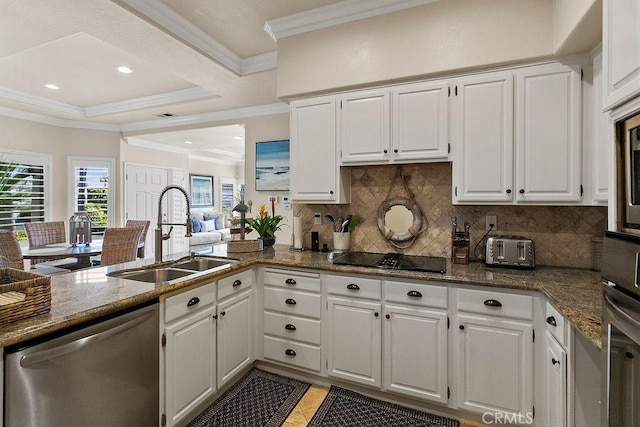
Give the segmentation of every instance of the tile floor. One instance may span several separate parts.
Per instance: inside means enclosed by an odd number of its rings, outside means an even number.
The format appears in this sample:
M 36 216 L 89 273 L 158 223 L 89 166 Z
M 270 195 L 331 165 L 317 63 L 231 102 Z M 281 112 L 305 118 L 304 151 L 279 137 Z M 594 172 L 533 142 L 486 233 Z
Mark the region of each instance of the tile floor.
M 328 388 L 315 385 L 312 385 L 285 421 L 282 427 L 306 427 L 326 396 L 328 392 Z M 460 420 L 460 427 L 480 427 L 480 424 L 473 422 L 464 420 Z

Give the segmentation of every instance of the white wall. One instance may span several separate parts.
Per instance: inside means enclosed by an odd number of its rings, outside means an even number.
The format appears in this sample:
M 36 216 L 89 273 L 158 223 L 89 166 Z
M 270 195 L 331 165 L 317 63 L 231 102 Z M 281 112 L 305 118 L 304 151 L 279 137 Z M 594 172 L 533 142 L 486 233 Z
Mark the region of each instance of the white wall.
M 119 188 L 122 176 L 119 149 L 120 138 L 119 133 L 115 132 L 66 128 L 31 121 L 0 116 L 0 127 L 2 134 L 0 141 L 0 151 L 7 150 L 48 154 L 52 155 L 51 176 L 51 191 L 50 220 L 62 220 L 67 221 L 69 217 L 68 207 L 70 202 L 68 191 L 68 156 L 84 156 L 116 158 L 116 169 L 112 184 Z M 116 216 L 115 220 L 117 224 L 121 222 L 121 212 L 122 208 L 121 199 L 117 199 L 115 208 Z
M 559 55 L 563 55 L 590 50 L 600 42 L 602 38 L 602 0 L 555 0 L 553 3 L 553 44 L 554 52 Z
M 447 73 L 454 71 L 529 60 L 553 55 L 553 0 L 447 0 L 386 15 L 315 31 L 278 40 L 278 97 L 289 97 L 341 88 Z

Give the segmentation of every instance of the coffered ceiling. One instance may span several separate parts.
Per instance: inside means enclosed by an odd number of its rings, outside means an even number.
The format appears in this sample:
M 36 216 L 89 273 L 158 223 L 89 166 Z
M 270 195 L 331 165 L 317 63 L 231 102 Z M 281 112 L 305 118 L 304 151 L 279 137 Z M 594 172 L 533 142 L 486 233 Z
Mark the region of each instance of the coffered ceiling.
M 288 111 L 288 106 L 276 98 L 276 64 L 277 38 L 429 3 L 435 0 L 89 0 L 70 2 L 66 0 L 1 0 L 0 5 L 0 94 L 0 114 L 64 126 L 103 129 L 133 133 L 154 132 L 178 125 L 196 126 L 201 123 L 244 117 Z M 126 75 L 115 69 L 119 66 L 127 66 L 133 71 Z M 56 85 L 58 89 L 45 88 L 46 83 Z

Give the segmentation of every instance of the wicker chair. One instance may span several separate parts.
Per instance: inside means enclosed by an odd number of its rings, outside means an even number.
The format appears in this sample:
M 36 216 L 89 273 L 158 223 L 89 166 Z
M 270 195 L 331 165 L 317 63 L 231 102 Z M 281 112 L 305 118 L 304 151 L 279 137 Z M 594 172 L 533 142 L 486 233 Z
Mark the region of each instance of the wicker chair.
M 105 231 L 103 241 L 100 265 L 104 266 L 128 262 L 136 260 L 138 251 L 138 245 L 144 226 L 132 226 L 134 227 L 106 228 Z
M 143 231 L 140 237 L 137 253 L 138 258 L 145 258 L 145 243 L 148 230 L 150 225 L 150 221 L 146 220 L 126 220 L 126 227 L 139 226 L 144 226 Z
M 0 230 L 0 267 L 5 268 L 11 268 L 20 270 L 24 270 L 24 261 L 22 257 L 22 252 L 18 241 L 13 231 L 7 230 Z M 40 267 L 31 269 L 30 271 L 36 273 L 48 275 L 59 273 L 68 272 L 69 270 L 54 267 L 42 266 Z
M 65 221 L 53 221 L 51 222 L 38 222 L 24 223 L 30 248 L 42 246 L 50 244 L 63 243 L 67 242 L 66 238 Z M 49 266 L 58 267 L 71 267 L 78 262 L 75 258 L 69 258 L 54 260 L 42 258 L 32 259 L 32 265 L 45 263 Z

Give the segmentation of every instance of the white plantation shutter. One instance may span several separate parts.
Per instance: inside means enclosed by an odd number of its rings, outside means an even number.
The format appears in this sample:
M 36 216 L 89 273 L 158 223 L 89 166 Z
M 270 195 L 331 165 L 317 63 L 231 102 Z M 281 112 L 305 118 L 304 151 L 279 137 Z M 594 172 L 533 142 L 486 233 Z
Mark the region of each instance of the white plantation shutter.
M 24 230 L 23 223 L 28 222 L 40 222 L 45 220 L 47 203 L 48 157 L 0 153 L 0 229 Z
M 234 183 L 222 183 L 221 188 L 221 208 L 234 208 Z
M 75 212 L 88 212 L 92 222 L 92 234 L 97 235 L 103 234 L 106 227 L 112 223 L 113 209 L 112 195 L 113 191 L 113 163 L 108 159 L 78 158 L 71 158 L 70 179 L 73 195 L 71 203 L 70 216 Z

